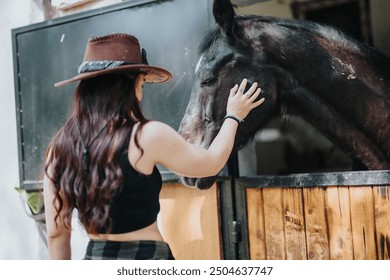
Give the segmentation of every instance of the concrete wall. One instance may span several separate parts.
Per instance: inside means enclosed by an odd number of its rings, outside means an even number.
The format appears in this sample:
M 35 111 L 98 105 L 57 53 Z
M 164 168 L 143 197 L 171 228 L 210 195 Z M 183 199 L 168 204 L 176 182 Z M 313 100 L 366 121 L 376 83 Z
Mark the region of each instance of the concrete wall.
M 0 21 L 0 69 L 0 182 L 0 260 L 13 259 L 19 260 L 24 259 L 47 259 L 47 251 L 33 219 L 27 216 L 24 205 L 19 195 L 14 188 L 19 187 L 17 135 L 15 105 L 13 61 L 11 29 L 39 22 L 44 20 L 44 10 L 42 6 L 42 0 L 0 0 Z M 86 235 L 80 228 L 77 222 L 75 222 L 72 240 L 73 247 L 72 258 L 81 259 L 85 251 Z M 122 0 L 101 0 L 82 7 L 62 13 L 53 7 L 55 17 L 120 2 Z
M 30 0 L 20 0 L 16 1 L 12 0 L 0 1 L 1 6 L 0 13 L 0 62 L 0 99 L 0 129 L 1 133 L 0 144 L 0 252 L 0 259 L 35 259 L 39 258 L 40 250 L 40 244 L 38 232 L 32 219 L 27 216 L 22 205 L 18 193 L 13 189 L 19 185 L 18 166 L 16 122 L 14 90 L 13 65 L 11 35 L 11 29 L 17 27 L 23 26 L 36 21 L 42 20 L 41 13 L 35 3 Z

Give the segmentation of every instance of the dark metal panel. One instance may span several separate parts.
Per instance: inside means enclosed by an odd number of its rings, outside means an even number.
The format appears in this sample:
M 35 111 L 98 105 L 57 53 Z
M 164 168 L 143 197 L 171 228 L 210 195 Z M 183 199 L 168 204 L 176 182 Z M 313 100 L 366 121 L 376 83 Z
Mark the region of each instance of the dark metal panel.
M 237 255 L 238 259 L 245 260 L 249 260 L 249 243 L 248 236 L 247 213 L 246 196 L 245 189 L 249 186 L 238 180 L 235 180 L 235 193 L 236 219 L 241 225 L 241 239 L 237 246 L 238 246 L 237 251 Z
M 276 187 L 280 188 L 289 187 L 300 187 L 323 186 L 350 186 L 373 185 L 390 185 L 390 173 L 389 169 L 384 171 L 364 171 L 344 172 L 322 173 L 315 173 L 295 174 L 280 176 L 267 176 L 245 177 L 238 178 L 237 181 L 244 185 L 252 187 Z
M 17 126 L 17 130 L 18 152 L 18 156 L 19 178 L 21 182 L 24 177 L 23 158 L 24 158 L 23 151 L 21 147 L 21 143 L 23 143 L 22 132 L 22 128 L 21 117 L 22 113 L 21 109 L 20 92 L 20 86 L 19 82 L 18 73 L 19 66 L 17 56 L 18 58 L 18 46 L 14 30 L 11 31 L 12 37 L 13 62 L 14 68 L 14 74 L 15 102 L 16 118 Z
M 222 239 L 223 255 L 223 259 L 228 260 L 233 260 L 238 258 L 237 253 L 237 243 L 234 242 L 233 237 L 233 222 L 235 219 L 234 207 L 233 187 L 233 178 L 221 178 L 218 182 L 219 191 L 220 197 L 220 215 L 221 221 Z
M 130 1 L 104 8 L 99 9 L 12 30 L 14 54 L 15 76 L 15 91 L 18 132 L 20 172 L 20 180 L 25 188 L 35 188 L 41 172 L 45 149 L 49 141 L 65 120 L 70 107 L 72 95 L 76 84 L 58 88 L 53 87 L 54 83 L 74 76 L 83 57 L 85 45 L 89 37 L 103 35 L 116 32 L 123 32 L 133 34 L 140 40 L 141 46 L 147 50 L 149 63 L 169 69 L 175 78 L 167 84 L 146 86 L 143 103 L 144 110 L 147 117 L 165 122 L 177 129 L 188 102 L 194 76 L 194 71 L 199 55 L 197 50 L 201 40 L 210 27 L 210 0 L 162 1 L 141 0 L 139 1 Z

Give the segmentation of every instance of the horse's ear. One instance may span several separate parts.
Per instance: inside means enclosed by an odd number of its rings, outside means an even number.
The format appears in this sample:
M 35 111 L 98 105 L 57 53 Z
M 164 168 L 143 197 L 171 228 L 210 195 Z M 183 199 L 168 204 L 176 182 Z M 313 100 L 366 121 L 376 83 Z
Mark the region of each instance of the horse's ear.
M 239 29 L 241 28 L 239 26 L 235 24 L 235 12 L 230 0 L 214 0 L 213 7 L 213 14 L 215 19 L 218 24 L 230 38 L 234 39 L 235 38 L 241 33 Z

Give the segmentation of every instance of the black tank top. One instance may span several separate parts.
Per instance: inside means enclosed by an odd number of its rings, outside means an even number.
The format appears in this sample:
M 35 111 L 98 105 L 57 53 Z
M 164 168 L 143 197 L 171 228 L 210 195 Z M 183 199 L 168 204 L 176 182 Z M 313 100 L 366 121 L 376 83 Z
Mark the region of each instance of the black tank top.
M 124 144 L 123 152 L 120 159 L 120 164 L 124 177 L 124 182 L 122 188 L 114 198 L 113 203 L 111 206 L 112 211 L 111 214 L 113 227 L 110 233 L 114 234 L 130 232 L 143 228 L 150 225 L 156 221 L 158 214 L 160 210 L 159 197 L 162 185 L 162 181 L 161 174 L 155 165 L 152 175 L 144 175 L 136 171 L 129 162 L 128 155 L 128 148 L 131 134 L 130 132 Z M 104 229 L 99 233 L 106 233 Z

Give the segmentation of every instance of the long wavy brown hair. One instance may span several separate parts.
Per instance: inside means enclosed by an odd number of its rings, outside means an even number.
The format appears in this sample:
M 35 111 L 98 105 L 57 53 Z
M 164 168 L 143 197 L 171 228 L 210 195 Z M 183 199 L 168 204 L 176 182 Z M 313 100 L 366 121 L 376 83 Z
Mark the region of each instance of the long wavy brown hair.
M 119 164 L 120 157 L 124 150 L 125 141 L 132 129 L 135 122 L 140 122 L 135 135 L 135 143 L 142 153 L 143 151 L 138 142 L 138 135 L 144 125 L 148 120 L 143 116 L 138 99 L 135 94 L 135 77 L 131 77 L 125 74 L 116 74 L 103 76 L 81 81 L 75 91 L 72 110 L 66 122 L 49 144 L 46 150 L 46 159 L 44 169 L 45 175 L 51 180 L 54 190 L 55 196 L 53 204 L 57 212 L 55 222 L 60 218 L 66 227 L 71 230 L 71 221 L 73 209 L 77 209 L 80 222 L 88 233 L 97 234 L 102 228 L 109 232 L 112 227 L 112 222 L 110 218 L 110 207 L 113 197 L 121 188 L 123 181 L 123 174 Z M 90 143 L 88 158 L 88 170 L 83 169 L 82 156 L 84 145 Z M 93 140 L 100 130 L 102 131 L 97 138 Z

